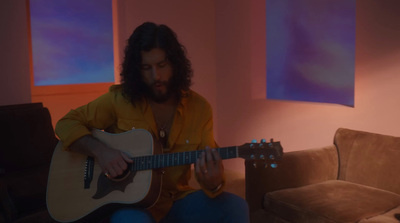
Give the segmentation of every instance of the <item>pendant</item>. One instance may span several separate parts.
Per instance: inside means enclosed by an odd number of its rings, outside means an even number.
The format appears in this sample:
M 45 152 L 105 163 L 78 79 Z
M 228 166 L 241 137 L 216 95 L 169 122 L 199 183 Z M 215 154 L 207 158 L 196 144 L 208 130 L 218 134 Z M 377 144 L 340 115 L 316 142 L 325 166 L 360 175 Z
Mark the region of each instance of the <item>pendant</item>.
M 164 149 L 167 148 L 167 133 L 163 128 L 159 130 L 159 132 L 160 142 L 162 146 Z
M 166 137 L 166 133 L 164 129 L 160 129 L 159 132 L 160 139 L 161 138 L 165 138 Z

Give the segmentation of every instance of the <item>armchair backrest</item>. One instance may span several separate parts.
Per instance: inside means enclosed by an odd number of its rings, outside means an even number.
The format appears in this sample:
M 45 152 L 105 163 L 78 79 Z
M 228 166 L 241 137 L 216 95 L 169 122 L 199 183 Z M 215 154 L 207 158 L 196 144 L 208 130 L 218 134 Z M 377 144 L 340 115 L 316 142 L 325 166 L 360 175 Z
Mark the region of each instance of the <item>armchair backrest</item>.
M 47 180 L 52 154 L 58 140 L 55 135 L 51 120 L 49 110 L 40 103 L 24 104 L 0 106 L 0 137 L 1 141 L 0 152 L 0 197 L 2 201 L 0 204 L 0 223 L 2 215 L 6 217 L 7 221 L 12 221 L 24 216 L 28 213 L 33 213 L 38 209 L 47 207 L 45 201 Z
M 51 121 L 50 113 L 46 107 L 43 107 L 42 103 L 31 103 L 29 104 L 20 104 L 16 105 L 0 106 L 0 122 L 1 126 L 0 131 L 0 136 L 2 147 L 0 150 L 0 166 L 6 174 L 11 174 L 11 173 L 29 169 L 44 164 L 49 165 L 53 151 L 58 140 L 55 135 Z
M 338 149 L 339 157 L 339 179 L 347 181 L 361 184 L 394 192 L 395 193 L 400 194 L 400 137 L 391 136 L 340 128 L 336 132 L 334 139 L 334 143 Z

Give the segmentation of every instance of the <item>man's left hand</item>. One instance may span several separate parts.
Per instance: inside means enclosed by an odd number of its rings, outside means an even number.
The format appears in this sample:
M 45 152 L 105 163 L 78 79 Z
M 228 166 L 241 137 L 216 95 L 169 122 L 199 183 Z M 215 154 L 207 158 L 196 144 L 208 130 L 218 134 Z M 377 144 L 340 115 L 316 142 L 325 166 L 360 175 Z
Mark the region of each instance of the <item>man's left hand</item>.
M 222 163 L 222 159 L 221 159 L 217 150 L 206 147 L 206 149 L 196 161 L 195 170 L 199 183 L 203 185 L 207 190 L 212 191 L 218 188 L 223 182 L 223 174 L 224 168 Z

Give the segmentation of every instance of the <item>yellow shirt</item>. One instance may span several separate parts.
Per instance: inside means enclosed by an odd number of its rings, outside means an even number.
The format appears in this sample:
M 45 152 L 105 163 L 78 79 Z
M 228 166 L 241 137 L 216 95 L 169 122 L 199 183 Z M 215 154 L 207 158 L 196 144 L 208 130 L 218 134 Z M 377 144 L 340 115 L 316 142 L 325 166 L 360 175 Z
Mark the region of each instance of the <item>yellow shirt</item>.
M 139 102 L 134 105 L 122 95 L 122 87 L 119 85 L 110 86 L 110 91 L 95 100 L 74 110 L 72 110 L 57 123 L 55 130 L 61 140 L 66 148 L 79 138 L 86 135 L 91 134 L 91 128 L 103 129 L 108 132 L 119 133 L 133 129 L 145 129 L 153 133 L 157 133 L 157 128 L 151 107 L 145 99 Z M 213 128 L 212 109 L 208 102 L 202 97 L 193 91 L 189 90 L 180 101 L 175 114 L 174 119 L 168 138 L 168 144 L 170 148 L 163 153 L 173 153 L 186 151 L 201 150 L 208 146 L 212 148 L 217 147 L 213 135 Z M 194 191 L 188 184 L 189 179 L 191 176 L 190 165 L 165 168 L 161 196 L 154 206 L 149 209 L 158 222 L 168 211 L 172 205 L 173 201 L 181 198 Z M 203 185 L 200 185 L 205 193 L 210 197 L 214 197 L 222 192 L 222 187 L 216 194 L 204 189 Z

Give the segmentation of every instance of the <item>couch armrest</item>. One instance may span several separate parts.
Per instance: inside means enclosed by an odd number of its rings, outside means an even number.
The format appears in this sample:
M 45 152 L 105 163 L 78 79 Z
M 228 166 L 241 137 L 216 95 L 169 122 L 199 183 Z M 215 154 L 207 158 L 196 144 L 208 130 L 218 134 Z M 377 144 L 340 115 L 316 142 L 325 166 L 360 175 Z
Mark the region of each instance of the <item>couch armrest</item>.
M 5 182 L 1 179 L 0 180 L 0 222 L 2 222 L 11 221 L 15 219 L 17 215 L 17 211 L 14 205 L 14 204 L 9 196 L 7 186 Z
M 245 165 L 246 200 L 247 200 L 251 212 L 262 208 L 263 199 L 263 195 L 267 192 L 288 188 L 298 187 L 324 181 L 338 178 L 338 155 L 336 146 L 332 145 L 322 148 L 305 150 L 289 152 L 284 154 L 282 160 L 277 162 L 278 166 L 277 168 L 264 168 L 262 161 L 256 161 L 246 160 Z

